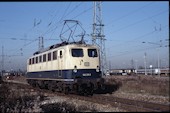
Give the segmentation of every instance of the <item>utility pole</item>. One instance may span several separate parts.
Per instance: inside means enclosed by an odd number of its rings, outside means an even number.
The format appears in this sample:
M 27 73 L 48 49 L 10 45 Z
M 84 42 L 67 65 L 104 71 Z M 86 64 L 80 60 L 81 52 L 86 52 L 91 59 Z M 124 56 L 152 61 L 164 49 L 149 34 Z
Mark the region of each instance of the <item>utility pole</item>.
M 158 52 L 158 75 L 160 78 L 160 65 L 159 52 L 159 48 L 157 48 Z
M 43 48 L 44 50 L 44 44 L 43 37 L 39 37 L 39 50 L 40 52 Z
M 146 53 L 145 51 L 144 58 L 145 70 L 145 75 L 147 75 L 146 68 Z
M 106 72 L 107 68 L 106 56 L 105 45 L 105 40 L 107 40 L 103 37 L 105 37 L 103 28 L 104 26 L 104 24 L 102 24 L 102 20 L 101 5 L 101 1 L 99 2 L 94 2 L 94 6 L 93 21 L 93 33 L 91 34 L 92 38 L 92 44 L 98 46 L 100 54 L 100 66 L 102 73 L 102 75 L 103 77 Z
M 157 65 L 158 69 L 158 75 L 160 78 L 160 59 L 159 50 L 162 46 L 162 40 L 160 40 L 160 44 L 151 42 L 147 42 L 148 43 L 150 44 L 159 45 L 159 48 L 157 48 L 158 53 L 157 51 L 158 59 L 157 63 L 158 62 L 157 64 L 158 66 Z M 142 42 L 142 43 L 146 43 L 146 42 Z M 165 47 L 166 47 L 166 46 L 165 45 Z
M 1 75 L 3 75 L 4 67 L 4 47 L 2 45 L 2 70 Z
M 4 67 L 6 66 L 4 66 L 5 62 L 5 57 L 9 57 L 18 56 L 22 56 L 23 54 L 22 52 L 21 55 L 4 55 L 4 46 L 2 46 L 2 55 L 1 54 L 0 56 L 2 56 L 2 61 L 1 60 L 2 64 L 1 62 L 2 69 L 1 74 L 2 76 L 5 71 Z M 22 51 L 22 47 L 20 50 Z
M 137 72 L 138 68 L 137 63 L 139 61 L 135 60 L 136 62 L 136 74 L 137 76 Z
M 134 69 L 134 62 L 132 58 L 131 63 L 132 69 Z

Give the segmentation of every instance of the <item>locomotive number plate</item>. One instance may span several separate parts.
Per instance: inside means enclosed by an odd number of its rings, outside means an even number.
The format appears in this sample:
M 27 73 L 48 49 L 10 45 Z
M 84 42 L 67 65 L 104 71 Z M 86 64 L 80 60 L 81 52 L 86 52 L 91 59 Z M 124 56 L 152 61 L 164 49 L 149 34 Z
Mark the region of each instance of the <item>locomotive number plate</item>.
M 83 76 L 91 76 L 91 73 L 84 73 Z

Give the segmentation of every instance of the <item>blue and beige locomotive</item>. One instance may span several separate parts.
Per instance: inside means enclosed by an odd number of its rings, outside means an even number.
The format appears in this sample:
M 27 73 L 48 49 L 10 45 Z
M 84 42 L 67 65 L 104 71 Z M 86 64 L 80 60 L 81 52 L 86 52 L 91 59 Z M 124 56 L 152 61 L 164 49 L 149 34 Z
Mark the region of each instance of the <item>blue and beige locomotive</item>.
M 34 86 L 42 88 L 47 88 L 54 91 L 58 91 L 66 93 L 68 93 L 71 91 L 76 91 L 77 93 L 84 94 L 93 95 L 94 90 L 101 88 L 104 82 L 104 80 L 101 76 L 99 54 L 99 48 L 94 45 L 77 42 L 72 43 L 62 42 L 63 43 L 53 45 L 41 51 L 38 51 L 33 54 L 27 61 L 27 79 L 28 83 Z

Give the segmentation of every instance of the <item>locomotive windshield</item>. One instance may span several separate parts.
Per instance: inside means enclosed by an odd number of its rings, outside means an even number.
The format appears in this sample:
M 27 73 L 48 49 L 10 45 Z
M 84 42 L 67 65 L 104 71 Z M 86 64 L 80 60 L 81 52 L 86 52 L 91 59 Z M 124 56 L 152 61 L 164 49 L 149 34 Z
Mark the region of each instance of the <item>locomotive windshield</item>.
M 97 54 L 97 50 L 95 49 L 88 49 L 88 56 L 91 57 L 97 57 L 98 55 Z
M 72 56 L 75 57 L 83 57 L 83 49 L 72 49 Z

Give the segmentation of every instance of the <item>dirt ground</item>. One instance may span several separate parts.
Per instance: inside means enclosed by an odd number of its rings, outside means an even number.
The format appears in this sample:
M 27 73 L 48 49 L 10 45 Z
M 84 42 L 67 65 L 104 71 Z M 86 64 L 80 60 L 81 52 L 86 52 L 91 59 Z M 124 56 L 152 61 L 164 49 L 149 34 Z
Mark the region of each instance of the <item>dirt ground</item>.
M 56 97 L 51 96 L 46 97 L 40 93 L 30 92 L 32 91 L 26 91 L 17 87 L 13 86 L 5 86 L 1 84 L 0 87 L 0 96 L 1 94 L 0 103 L 0 110 L 2 113 L 5 112 L 59 112 L 92 112 L 124 112 L 124 110 L 118 108 L 114 108 L 111 106 L 105 105 L 101 105 L 94 103 L 77 100 L 73 100 L 65 97 L 55 96 Z M 102 92 L 101 95 L 111 96 L 115 96 L 123 98 L 127 98 L 131 99 L 140 100 L 151 102 L 169 104 L 169 77 L 165 77 L 145 76 L 106 76 L 108 77 L 103 77 L 105 78 L 106 86 L 106 92 Z M 14 76 L 12 77 L 8 77 L 4 78 L 5 80 L 27 84 L 26 80 L 24 76 Z
M 157 103 L 169 104 L 170 102 L 169 96 L 170 94 L 169 77 L 165 77 L 149 76 L 142 75 L 138 76 L 113 76 L 105 77 L 105 81 L 106 79 L 107 83 L 112 84 L 117 87 L 115 89 L 110 95 L 108 94 L 105 95 L 120 97 L 121 98 L 126 98 L 130 99 L 139 100 L 150 102 Z

